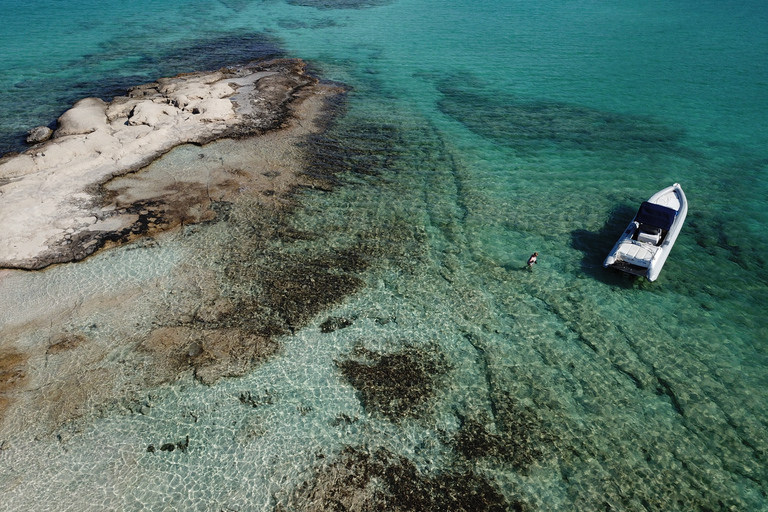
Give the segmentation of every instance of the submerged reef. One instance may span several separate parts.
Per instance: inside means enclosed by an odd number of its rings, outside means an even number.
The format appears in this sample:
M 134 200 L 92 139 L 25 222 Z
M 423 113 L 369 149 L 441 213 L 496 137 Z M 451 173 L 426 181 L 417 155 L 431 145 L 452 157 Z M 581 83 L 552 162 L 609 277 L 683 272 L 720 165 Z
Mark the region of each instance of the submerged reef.
M 0 419 L 4 410 L 8 407 L 10 400 L 9 395 L 13 390 L 22 388 L 27 379 L 25 365 L 29 356 L 14 349 L 2 349 L 0 352 Z
M 494 418 L 485 417 L 475 418 L 459 416 L 461 425 L 451 441 L 452 446 L 463 458 L 470 460 L 488 458 L 501 463 L 510 465 L 524 474 L 532 464 L 541 459 L 544 449 L 548 449 L 553 437 L 544 427 L 540 418 L 532 411 L 521 407 L 518 402 L 507 393 L 502 393 L 502 397 L 498 397 L 493 401 Z M 488 429 L 488 424 L 495 425 L 495 431 Z
M 385 354 L 358 347 L 349 359 L 337 362 L 340 371 L 361 396 L 364 407 L 368 410 L 380 413 L 393 421 L 399 421 L 404 418 L 420 416 L 427 401 L 434 397 L 438 384 L 449 368 L 436 346 L 430 345 L 422 348 L 408 347 L 395 353 Z
M 394 454 L 383 448 L 371 452 L 361 448 L 346 448 L 332 464 L 316 469 L 314 477 L 297 488 L 284 504 L 278 504 L 276 512 L 290 512 L 337 511 L 360 512 L 383 510 L 434 512 L 455 511 L 492 512 L 523 511 L 528 510 L 522 502 L 510 502 L 488 478 L 471 470 L 442 471 L 434 474 L 423 473 L 409 459 Z
M 301 6 L 312 7 L 322 10 L 347 9 L 362 9 L 386 5 L 391 3 L 395 0 L 286 0 L 289 4 Z
M 561 149 L 570 150 L 608 151 L 657 150 L 661 148 L 678 146 L 684 134 L 681 130 L 672 129 L 648 117 L 620 114 L 556 101 L 530 100 L 483 90 L 482 84 L 473 83 L 470 76 L 438 81 L 438 89 L 444 95 L 438 105 L 442 112 L 462 123 L 475 133 L 523 152 L 554 146 Z
M 271 338 L 256 335 L 240 329 L 202 329 L 189 326 L 165 327 L 154 330 L 138 348 L 151 353 L 156 364 L 167 371 L 170 379 L 187 368 L 193 369 L 195 377 L 202 382 L 209 384 L 224 376 L 240 375 L 255 364 L 265 359 L 277 350 L 277 345 Z
M 358 198 L 360 192 L 336 187 L 359 178 L 390 184 L 402 161 L 392 146 L 402 143 L 403 133 L 392 125 L 338 117 L 345 109 L 343 90 L 337 86 L 310 86 L 300 89 L 290 104 L 284 126 L 256 136 L 225 138 L 203 145 L 182 145 L 144 168 L 99 185 L 96 196 L 128 206 L 138 223 L 162 225 L 157 231 L 134 233 L 136 240 L 78 263 L 49 269 L 52 275 L 79 276 L 70 301 L 45 302 L 45 316 L 26 308 L 12 314 L 29 316 L 29 322 L 7 334 L 0 347 L 21 345 L 28 349 L 18 368 L 25 376 L 22 384 L 9 390 L 0 415 L 0 436 L 9 437 L 21 430 L 43 436 L 53 434 L 65 440 L 95 418 L 112 414 L 148 414 L 147 407 L 136 405 L 144 390 L 167 383 L 191 378 L 208 386 L 222 378 L 243 375 L 281 351 L 280 336 L 295 332 L 365 285 L 362 274 L 375 264 L 393 264 L 411 269 L 424 256 L 424 231 L 410 224 L 410 211 L 403 211 L 383 225 L 374 218 L 329 217 L 318 213 L 330 191 Z M 422 389 L 413 388 L 408 403 L 392 409 L 393 414 L 417 415 L 429 401 Z M 176 229 L 166 228 L 164 211 L 184 203 L 196 217 L 181 218 Z M 356 317 L 325 322 L 320 331 L 346 328 Z M 245 393 L 240 402 L 253 408 L 260 404 L 257 395 Z M 6 271 L 13 279 L 41 274 Z M 162 191 L 164 200 L 146 199 L 148 192 Z M 134 258 L 151 268 L 134 268 Z M 392 320 L 389 316 L 375 319 L 381 325 Z M 134 282 L 131 273 L 148 278 Z M 417 355 L 409 354 L 414 364 L 421 364 Z M 383 367 L 394 361 L 383 356 Z

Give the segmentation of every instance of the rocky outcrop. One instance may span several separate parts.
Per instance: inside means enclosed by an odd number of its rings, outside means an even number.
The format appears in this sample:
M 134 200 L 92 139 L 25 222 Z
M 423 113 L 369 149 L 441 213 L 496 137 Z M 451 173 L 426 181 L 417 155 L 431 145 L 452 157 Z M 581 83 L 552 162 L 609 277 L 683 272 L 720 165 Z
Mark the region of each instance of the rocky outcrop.
M 21 154 L 5 156 L 0 162 L 0 268 L 40 269 L 51 264 L 82 259 L 106 244 L 128 241 L 150 229 L 169 229 L 180 223 L 207 220 L 213 215 L 205 206 L 194 215 L 189 214 L 189 203 L 200 197 L 211 198 L 211 183 L 207 181 L 188 187 L 201 193 L 181 198 L 161 188 L 155 195 L 144 193 L 140 205 L 117 201 L 106 185 L 111 180 L 143 168 L 176 146 L 189 143 L 201 145 L 217 139 L 260 135 L 289 125 L 299 104 L 314 96 L 338 93 L 306 74 L 301 60 L 275 60 L 244 68 L 185 74 L 132 88 L 126 96 L 116 97 L 109 103 L 97 98 L 87 98 L 79 101 L 59 118 L 57 128 L 50 139 Z M 160 220 L 145 207 L 152 204 L 155 211 L 178 212 Z M 238 186 L 232 175 L 218 185 Z M 44 140 L 48 134 L 35 128 L 35 140 Z M 164 198 L 187 208 L 166 207 Z
M 47 141 L 51 138 L 53 134 L 53 130 L 45 126 L 39 126 L 30 130 L 27 134 L 26 142 L 29 144 L 35 144 Z

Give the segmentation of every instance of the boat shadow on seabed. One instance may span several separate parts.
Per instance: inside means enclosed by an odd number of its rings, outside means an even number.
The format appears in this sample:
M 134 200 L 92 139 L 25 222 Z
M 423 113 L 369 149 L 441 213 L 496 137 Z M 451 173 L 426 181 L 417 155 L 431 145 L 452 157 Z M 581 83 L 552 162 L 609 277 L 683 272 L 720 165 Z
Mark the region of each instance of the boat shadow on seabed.
M 612 211 L 602 228 L 595 232 L 582 229 L 578 229 L 571 232 L 571 247 L 583 253 L 581 264 L 581 270 L 587 275 L 606 284 L 631 287 L 638 278 L 612 269 L 605 269 L 602 263 L 614 244 L 617 234 L 621 233 L 637 211 L 629 206 L 619 206 Z

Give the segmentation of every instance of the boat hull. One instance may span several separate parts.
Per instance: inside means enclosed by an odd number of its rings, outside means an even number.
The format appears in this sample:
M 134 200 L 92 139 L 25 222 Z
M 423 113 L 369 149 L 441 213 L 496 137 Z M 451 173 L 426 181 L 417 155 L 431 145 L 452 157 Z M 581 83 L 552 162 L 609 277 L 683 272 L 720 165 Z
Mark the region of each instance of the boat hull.
M 687 199 L 680 185 L 677 183 L 658 192 L 643 204 L 604 261 L 604 266 L 617 269 L 628 274 L 643 276 L 651 282 L 657 279 L 681 230 L 687 214 Z

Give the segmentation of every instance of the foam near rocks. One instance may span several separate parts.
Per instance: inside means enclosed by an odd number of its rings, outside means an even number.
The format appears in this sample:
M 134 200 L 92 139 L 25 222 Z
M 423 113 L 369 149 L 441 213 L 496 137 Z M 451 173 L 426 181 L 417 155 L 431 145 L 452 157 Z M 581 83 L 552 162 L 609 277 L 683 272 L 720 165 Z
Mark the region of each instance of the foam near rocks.
M 128 241 L 138 232 L 136 212 L 129 211 L 132 204 L 123 204 L 121 209 L 105 199 L 104 185 L 114 178 L 139 170 L 177 146 L 188 143 L 204 144 L 220 138 L 260 135 L 268 131 L 287 127 L 300 104 L 312 97 L 338 91 L 305 74 L 305 64 L 299 60 L 275 60 L 244 68 L 185 74 L 132 88 L 126 96 L 116 97 L 109 103 L 97 98 L 87 98 L 79 101 L 58 119 L 58 127 L 51 138 L 18 155 L 6 155 L 0 161 L 0 268 L 40 269 L 54 263 L 78 260 L 90 254 L 109 241 Z M 161 202 L 167 191 L 161 187 L 154 193 L 143 200 L 155 199 Z M 168 229 L 177 224 L 172 218 L 162 224 Z M 234 180 L 227 178 L 231 189 Z M 197 220 L 210 218 L 202 214 Z

